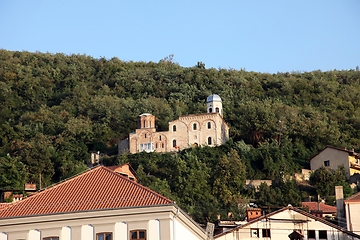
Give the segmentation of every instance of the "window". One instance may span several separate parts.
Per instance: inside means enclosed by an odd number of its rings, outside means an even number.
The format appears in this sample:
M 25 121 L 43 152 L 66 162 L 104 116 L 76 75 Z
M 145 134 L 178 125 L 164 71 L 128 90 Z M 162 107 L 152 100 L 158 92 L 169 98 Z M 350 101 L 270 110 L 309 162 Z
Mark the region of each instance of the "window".
M 208 145 L 211 145 L 212 143 L 212 138 L 210 137 L 208 137 Z
M 112 233 L 108 232 L 104 233 L 97 233 L 96 236 L 96 240 L 112 240 Z
M 212 113 L 212 108 L 209 108 L 209 113 Z
M 308 239 L 315 239 L 316 238 L 315 235 L 315 230 L 308 230 Z
M 46 237 L 44 238 L 42 239 L 44 240 L 59 240 L 59 237 Z
M 216 113 L 219 113 L 219 108 L 217 106 L 216 110 Z
M 144 143 L 139 145 L 139 150 L 140 152 L 144 151 L 146 152 L 150 152 L 154 151 L 154 144 L 152 143 Z
M 210 129 L 211 129 L 211 122 L 208 122 L 207 124 L 207 128 Z
M 177 140 L 173 140 L 173 147 L 176 147 L 177 146 L 176 141 Z
M 324 166 L 330 166 L 330 160 L 325 160 L 324 162 Z
M 130 232 L 130 239 L 133 240 L 133 239 L 140 240 L 146 240 L 146 230 L 134 230 Z
M 173 125 L 173 132 L 176 132 L 176 125 Z
M 327 239 L 327 231 L 325 230 L 319 230 L 319 239 Z
M 160 134 L 159 139 L 161 142 L 161 136 Z
M 164 143 L 162 143 L 162 148 L 164 148 Z
M 259 229 L 251 229 L 251 237 L 254 238 L 259 238 Z
M 193 125 L 193 130 L 197 130 L 197 124 L 195 122 Z
M 262 229 L 262 236 L 263 238 L 267 237 L 270 238 L 271 237 L 270 230 L 271 229 Z
M 155 148 L 158 148 L 158 143 L 156 143 L 155 146 Z
M 146 136 L 148 135 L 144 134 L 144 138 L 148 137 Z

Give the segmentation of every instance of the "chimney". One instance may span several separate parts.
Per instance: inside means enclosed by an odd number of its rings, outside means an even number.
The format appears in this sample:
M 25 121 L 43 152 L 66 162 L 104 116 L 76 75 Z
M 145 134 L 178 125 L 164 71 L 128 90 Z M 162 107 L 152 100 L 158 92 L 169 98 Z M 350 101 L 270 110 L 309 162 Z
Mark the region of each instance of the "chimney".
M 260 217 L 261 217 L 261 209 L 259 208 L 250 208 L 246 209 L 247 220 L 248 222 Z
M 344 223 L 343 219 L 345 219 L 344 204 L 343 187 L 344 186 L 335 186 L 335 193 L 336 203 L 337 211 L 338 225 L 341 227 L 346 227 L 346 223 Z

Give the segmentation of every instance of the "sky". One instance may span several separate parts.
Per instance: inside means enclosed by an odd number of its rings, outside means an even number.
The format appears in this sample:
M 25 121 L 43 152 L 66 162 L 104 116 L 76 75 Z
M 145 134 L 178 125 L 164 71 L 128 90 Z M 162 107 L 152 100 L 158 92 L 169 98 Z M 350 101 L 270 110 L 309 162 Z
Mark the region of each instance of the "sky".
M 123 61 L 132 61 L 157 62 L 173 54 L 173 61 L 184 67 L 192 67 L 201 61 L 207 68 L 244 70 L 264 73 L 321 71 L 354 69 L 360 65 L 360 0 L 225 0 L 219 1 L 213 0 L 60 0 L 0 0 L 0 49 L 16 51 L 42 52 L 72 54 L 83 54 L 97 58 L 104 57 L 108 59 L 116 57 Z

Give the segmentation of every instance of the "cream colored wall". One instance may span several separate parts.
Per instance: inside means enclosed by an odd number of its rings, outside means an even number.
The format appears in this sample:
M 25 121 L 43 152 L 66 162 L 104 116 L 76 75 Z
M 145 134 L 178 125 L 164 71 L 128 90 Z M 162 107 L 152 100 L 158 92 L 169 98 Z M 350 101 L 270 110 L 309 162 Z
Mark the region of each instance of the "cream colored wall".
M 171 240 L 174 234 L 173 227 L 173 218 L 177 211 L 176 207 L 172 206 L 161 206 L 157 207 L 126 209 L 87 212 L 42 216 L 23 218 L 0 219 L 0 228 L 3 233 L 0 237 L 0 240 L 16 240 L 20 239 L 33 240 L 40 240 L 40 238 L 50 236 L 61 236 L 61 240 L 75 239 L 82 240 L 89 240 L 96 239 L 96 233 L 105 232 L 113 232 L 113 240 L 128 239 L 128 233 L 132 230 L 138 230 L 143 229 L 147 231 L 147 240 L 152 240 L 165 239 Z M 180 223 L 178 233 L 184 232 L 186 237 L 190 239 L 206 239 L 205 233 L 197 226 L 184 216 L 184 215 L 177 216 Z M 176 240 L 184 239 L 180 237 Z
M 176 120 L 169 122 L 169 131 L 160 132 L 156 132 L 156 130 L 147 128 L 136 129 L 135 133 L 129 134 L 129 146 L 130 153 L 135 153 L 139 152 L 139 145 L 145 143 L 154 142 L 154 151 L 159 152 L 166 152 L 177 151 L 194 146 L 195 142 L 199 145 L 208 145 L 208 138 L 212 137 L 212 146 L 220 145 L 226 142 L 229 138 L 229 128 L 221 116 L 213 113 L 214 114 L 203 114 L 183 116 Z M 173 140 L 176 140 L 178 148 L 173 148 Z M 207 129 L 207 123 L 211 121 L 211 129 Z M 193 130 L 193 123 L 197 123 L 197 129 Z M 176 131 L 173 131 L 173 126 L 176 125 Z M 144 137 L 145 132 L 147 137 L 145 139 Z M 156 143 L 158 143 L 158 147 L 156 149 Z M 162 148 L 162 143 L 164 144 L 164 148 Z
M 311 170 L 315 170 L 323 166 L 324 166 L 324 161 L 326 160 L 330 160 L 330 164 L 329 168 L 335 170 L 340 166 L 343 165 L 345 169 L 348 178 L 350 175 L 349 162 L 348 158 L 349 154 L 347 152 L 331 148 L 326 148 L 311 160 L 310 163 Z
M 360 210 L 360 203 L 347 203 L 345 204 L 345 208 L 347 223 L 347 230 L 352 231 L 358 234 L 360 234 L 360 214 L 359 216 Z
M 175 218 L 174 221 L 174 240 L 196 240 L 199 238 L 191 232 L 186 226 L 183 222 L 179 221 L 179 219 Z
M 346 235 L 345 235 L 340 231 L 330 226 L 318 221 L 316 221 L 292 210 L 286 210 L 282 212 L 272 216 L 268 219 L 261 220 L 249 225 L 242 228 L 237 231 L 231 232 L 222 236 L 216 238 L 216 240 L 230 240 L 239 239 L 243 240 L 264 239 L 270 239 L 268 238 L 262 238 L 262 229 L 270 229 L 271 239 L 283 240 L 287 240 L 289 239 L 288 235 L 292 233 L 295 229 L 297 230 L 301 230 L 304 235 L 304 239 L 308 239 L 307 232 L 309 230 L 315 230 L 317 238 L 318 240 L 318 230 L 326 230 L 328 235 L 328 239 L 340 240 L 341 239 L 346 239 Z M 259 238 L 251 237 L 251 229 L 259 229 Z M 290 220 L 294 219 L 299 220 L 304 220 L 304 223 L 296 223 Z M 281 219 L 288 219 L 286 221 Z

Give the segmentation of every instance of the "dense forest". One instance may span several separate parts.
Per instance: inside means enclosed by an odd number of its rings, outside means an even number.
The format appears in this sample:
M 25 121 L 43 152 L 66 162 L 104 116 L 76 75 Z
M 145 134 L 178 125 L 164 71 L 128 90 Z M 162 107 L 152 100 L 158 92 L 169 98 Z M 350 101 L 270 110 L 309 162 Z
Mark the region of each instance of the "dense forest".
M 328 185 L 343 184 L 348 194 L 352 193 L 346 184 L 342 170 L 331 172 L 322 168 L 313 177 L 315 188 L 304 189 L 291 179 L 294 173 L 308 167 L 308 159 L 327 145 L 360 149 L 360 100 L 360 70 L 336 71 L 290 72 L 273 74 L 231 69 L 206 69 L 205 64 L 199 61 L 194 67 L 185 68 L 172 61 L 172 55 L 157 62 L 124 62 L 117 58 L 107 59 L 103 58 L 97 59 L 84 55 L 71 55 L 0 50 L 0 188 L 22 191 L 24 182 L 35 182 L 40 187 L 45 187 L 86 170 L 89 166 L 91 152 L 98 151 L 102 153 L 102 164 L 109 165 L 131 162 L 141 183 L 173 199 L 199 222 L 215 219 L 218 213 L 234 212 L 237 219 L 243 217 L 243 206 L 254 200 L 261 206 L 284 206 L 288 204 L 299 205 L 302 199 L 312 195 L 331 196 L 334 188 L 325 191 L 314 179 L 326 179 Z M 230 141 L 225 145 L 214 148 L 203 146 L 184 150 L 176 154 L 142 153 L 117 156 L 117 142 L 127 137 L 136 127 L 137 116 L 147 111 L 156 116 L 158 131 L 167 130 L 169 122 L 181 115 L 206 112 L 205 98 L 212 93 L 219 94 L 223 101 L 224 117 L 230 128 Z M 273 186 L 261 185 L 261 191 L 244 187 L 245 179 L 267 179 L 274 180 Z

